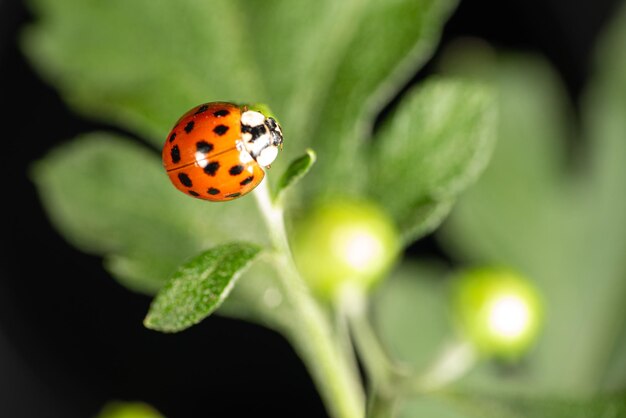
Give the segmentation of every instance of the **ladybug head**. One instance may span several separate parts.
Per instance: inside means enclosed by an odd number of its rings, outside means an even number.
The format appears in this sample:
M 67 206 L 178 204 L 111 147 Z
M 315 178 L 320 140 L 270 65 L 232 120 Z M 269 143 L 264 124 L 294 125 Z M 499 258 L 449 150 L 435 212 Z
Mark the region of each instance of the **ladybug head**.
M 268 128 L 270 132 L 271 138 L 271 142 L 273 146 L 278 147 L 282 150 L 283 144 L 283 136 L 282 131 L 276 120 L 271 117 L 268 117 L 265 122 L 265 123 Z
M 242 138 L 245 147 L 249 154 L 256 160 L 259 165 L 267 167 L 274 161 L 277 156 L 279 149 L 282 149 L 283 138 L 281 129 L 275 120 L 270 117 L 266 118 L 262 113 L 256 111 L 248 110 L 241 113 L 241 126 Z

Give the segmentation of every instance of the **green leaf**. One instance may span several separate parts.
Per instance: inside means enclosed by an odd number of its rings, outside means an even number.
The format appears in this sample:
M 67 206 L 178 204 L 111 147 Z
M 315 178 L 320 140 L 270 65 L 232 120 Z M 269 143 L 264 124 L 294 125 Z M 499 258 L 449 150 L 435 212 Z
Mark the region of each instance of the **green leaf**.
M 305 82 L 302 93 L 295 96 L 294 108 L 302 102 L 311 104 L 306 111 L 319 115 L 319 118 L 310 118 L 299 133 L 309 138 L 319 157 L 319 166 L 316 170 L 316 176 L 309 177 L 306 182 L 318 193 L 346 195 L 361 192 L 367 185 L 366 172 L 368 167 L 365 153 L 376 115 L 380 112 L 426 61 L 432 54 L 438 41 L 445 21 L 456 5 L 457 0 L 400 0 L 396 1 L 380 1 L 340 2 L 355 5 L 353 14 L 345 16 L 345 20 L 333 28 L 335 49 L 321 52 L 321 56 L 315 56 L 319 66 L 318 79 L 326 79 L 326 83 Z M 313 91 L 321 92 L 316 98 Z
M 589 355 L 596 357 L 589 367 L 598 372 L 596 376 L 603 381 L 603 387 L 613 390 L 626 388 L 626 331 L 624 295 L 626 295 L 626 226 L 626 189 L 623 182 L 626 177 L 626 93 L 626 56 L 623 52 L 626 41 L 626 5 L 622 5 L 600 39 L 596 60 L 595 76 L 583 103 L 586 117 L 587 136 L 593 139 L 590 155 L 590 171 L 583 173 L 581 180 L 587 187 L 588 197 L 586 209 L 589 213 L 588 227 L 583 233 L 598 244 L 589 254 L 586 285 L 581 291 L 586 296 L 593 295 L 584 327 L 593 327 L 589 336 L 599 343 L 586 349 Z M 601 283 L 597 283 L 592 277 L 601 274 Z
M 575 418 L 622 417 L 626 412 L 626 399 L 623 395 L 601 396 L 590 399 L 531 397 L 515 395 L 488 395 L 480 393 L 456 393 L 442 392 L 407 400 L 401 404 L 399 418 L 435 417 L 440 418 Z
M 170 183 L 164 171 L 159 156 L 150 150 L 112 134 L 94 133 L 79 138 L 56 149 L 33 167 L 32 176 L 53 223 L 72 244 L 87 252 L 105 256 L 106 267 L 129 288 L 151 294 L 160 289 L 176 267 L 191 255 L 235 237 L 261 243 L 266 242 L 261 220 L 257 218 L 254 199 L 243 198 L 227 203 L 211 203 L 188 197 L 176 190 Z M 242 223 L 240 219 L 249 219 L 249 223 Z
M 538 398 L 514 396 L 489 396 L 477 394 L 453 394 L 443 396 L 443 398 L 449 400 L 465 413 L 463 416 L 481 418 L 579 418 L 620 417 L 626 415 L 626 396 L 622 395 L 610 396 L 602 396 L 592 399 L 580 399 Z
M 56 86 L 68 102 L 79 112 L 139 133 L 156 145 L 160 145 L 172 124 L 186 110 L 199 103 L 217 100 L 268 104 L 280 119 L 285 133 L 285 155 L 274 164 L 282 168 L 306 146 L 319 147 L 323 170 L 310 182 L 318 188 L 348 189 L 351 183 L 362 183 L 363 161 L 358 154 L 358 143 L 366 136 L 375 116 L 432 53 L 445 20 L 456 4 L 456 0 L 399 0 L 391 2 L 364 0 L 294 2 L 289 0 L 255 1 L 137 0 L 130 2 L 122 0 L 29 0 L 37 19 L 24 33 L 23 46 L 27 55 L 44 77 Z M 353 170 L 343 163 L 346 158 L 361 166 Z
M 464 218 L 457 238 L 451 239 L 450 245 L 473 253 L 484 262 L 509 264 L 518 267 L 526 267 L 531 256 L 539 258 L 532 263 L 550 262 L 543 256 L 549 248 L 555 248 L 553 228 L 563 223 L 556 214 L 559 209 L 556 195 L 562 195 L 563 169 L 565 165 L 563 150 L 565 139 L 570 131 L 571 117 L 564 96 L 564 91 L 554 73 L 539 59 L 523 56 L 504 56 L 489 68 L 498 68 L 497 74 L 488 73 L 483 75 L 495 80 L 498 91 L 498 140 L 492 159 L 477 184 L 464 194 L 455 208 L 450 224 L 454 225 L 457 219 Z M 469 208 L 475 205 L 481 205 L 475 210 Z M 529 253 L 528 248 L 539 249 Z M 526 259 L 527 263 L 521 264 L 521 259 Z M 507 252 L 506 256 L 502 251 L 503 247 Z
M 253 32 L 242 30 L 248 17 L 244 13 L 246 9 L 230 1 L 186 1 L 140 0 L 129 2 L 122 0 L 102 2 L 94 0 L 31 0 L 32 7 L 40 19 L 25 32 L 23 42 L 26 53 L 46 78 L 58 87 L 65 98 L 78 111 L 109 123 L 114 123 L 140 133 L 156 145 L 161 145 L 169 129 L 180 115 L 193 106 L 207 101 L 266 102 L 265 87 L 254 58 L 253 34 L 269 25 L 256 26 Z
M 425 370 L 431 363 L 446 343 L 452 332 L 449 325 L 444 278 L 448 275 L 447 269 L 435 262 L 423 260 L 419 262 L 405 262 L 385 281 L 372 300 L 375 326 L 384 344 L 390 351 L 392 357 L 411 365 L 416 371 Z
M 496 70 L 485 75 L 498 81 L 500 100 L 499 141 L 492 162 L 476 186 L 467 192 L 456 207 L 442 236 L 446 246 L 456 252 L 457 257 L 473 263 L 504 264 L 517 269 L 533 279 L 543 294 L 547 311 L 545 329 L 538 347 L 527 360 L 527 367 L 511 384 L 540 391 L 592 393 L 605 386 L 616 388 L 624 386 L 624 295 L 626 291 L 626 230 L 626 190 L 622 184 L 626 174 L 626 76 L 626 62 L 623 58 L 623 46 L 626 40 L 623 21 L 626 17 L 626 9 L 623 9 L 600 46 L 600 62 L 581 105 L 584 142 L 576 151 L 576 164 L 567 164 L 571 154 L 565 148 L 567 137 L 572 135 L 573 121 L 571 107 L 556 74 L 543 60 L 521 56 L 501 57 L 490 66 Z M 483 369 L 482 382 L 490 381 L 490 387 L 504 387 L 501 381 Z M 613 368 L 622 365 L 619 372 Z
M 572 121 L 564 91 L 557 76 L 544 61 L 534 57 L 506 55 L 495 61 L 486 75 L 496 81 L 499 93 L 499 113 L 498 142 L 491 162 L 477 183 L 460 198 L 440 236 L 446 248 L 460 259 L 472 264 L 504 265 L 521 272 L 533 282 L 541 293 L 546 307 L 545 325 L 536 348 L 527 358 L 527 366 L 514 378 L 504 382 L 487 367 L 480 367 L 471 377 L 471 383 L 494 391 L 504 389 L 560 392 L 589 389 L 593 383 L 577 373 L 584 361 L 568 341 L 581 341 L 582 328 L 576 325 L 581 306 L 587 306 L 580 295 L 581 266 L 585 261 L 575 247 L 580 240 L 579 203 L 569 203 L 567 195 L 572 191 L 566 182 L 565 169 L 565 139 L 571 130 Z
M 234 287 L 230 295 L 222 304 L 215 313 L 259 324 L 283 333 L 285 336 L 289 328 L 298 326 L 294 317 L 291 304 L 286 295 L 282 282 L 277 276 L 276 267 L 272 265 L 270 257 L 261 257 L 242 273 L 238 285 Z
M 499 94 L 499 113 L 498 142 L 491 162 L 479 180 L 458 202 L 441 236 L 445 246 L 459 258 L 475 264 L 505 265 L 523 273 L 533 282 L 542 294 L 546 311 L 544 330 L 535 349 L 526 360 L 527 366 L 514 378 L 504 382 L 485 366 L 479 369 L 470 377 L 473 384 L 493 390 L 510 389 L 559 392 L 589 390 L 594 385 L 589 375 L 585 377 L 579 374 L 586 360 L 575 354 L 577 349 L 568 342 L 575 340 L 588 344 L 581 336 L 583 330 L 579 325 L 582 306 L 587 306 L 579 287 L 586 274 L 580 268 L 586 261 L 577 247 L 581 234 L 580 204 L 569 200 L 573 191 L 567 181 L 565 169 L 565 141 L 573 126 L 571 114 L 562 85 L 553 70 L 539 58 L 517 55 L 504 55 L 490 66 L 492 72 L 484 74 L 497 82 Z
M 229 294 L 237 279 L 259 252 L 261 247 L 245 243 L 232 243 L 216 247 L 202 253 L 179 267 L 170 280 L 156 296 L 144 321 L 145 327 L 165 332 L 178 332 L 200 322 L 218 308 L 223 301 Z
M 470 418 L 470 416 L 463 412 L 449 401 L 436 396 L 423 396 L 405 400 L 400 403 L 399 409 L 398 418 L 422 418 L 426 417 L 439 418 Z M 480 418 L 489 418 L 488 414 L 486 416 Z
M 401 103 L 394 114 L 381 129 L 377 136 L 371 155 L 370 193 L 383 203 L 403 231 L 405 243 L 409 243 L 437 226 L 447 213 L 454 198 L 478 177 L 489 159 L 495 138 L 495 100 L 489 89 L 480 83 L 434 78 L 413 89 Z
M 310 149 L 307 149 L 305 154 L 293 161 L 279 179 L 274 193 L 275 199 L 273 200 L 278 201 L 281 197 L 284 191 L 295 184 L 308 173 L 311 168 L 316 161 L 316 155 L 314 151 Z

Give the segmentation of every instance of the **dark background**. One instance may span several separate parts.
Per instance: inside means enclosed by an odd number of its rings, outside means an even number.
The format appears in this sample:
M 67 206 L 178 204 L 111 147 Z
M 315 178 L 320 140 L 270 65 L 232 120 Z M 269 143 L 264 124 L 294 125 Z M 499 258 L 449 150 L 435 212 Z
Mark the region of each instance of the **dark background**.
M 82 254 L 64 241 L 49 224 L 27 175 L 29 164 L 42 156 L 55 145 L 82 132 L 110 127 L 83 120 L 69 111 L 56 92 L 37 77 L 21 54 L 17 45 L 20 27 L 34 19 L 20 0 L 0 0 L 0 97 L 2 101 L 2 133 L 0 151 L 4 195 L 2 199 L 2 249 L 0 261 L 0 418 L 85 418 L 94 416 L 105 402 L 112 399 L 141 400 L 151 403 L 169 418 L 211 416 L 323 417 L 325 411 L 302 364 L 282 337 L 258 326 L 214 316 L 180 335 L 165 335 L 143 329 L 142 320 L 151 299 L 124 289 L 103 271 L 100 258 Z M 563 0 L 465 0 L 445 28 L 443 46 L 460 35 L 478 36 L 499 47 L 538 52 L 548 58 L 561 74 L 573 99 L 577 98 L 590 71 L 590 53 L 597 35 L 618 2 L 614 0 L 579 1 Z M 411 248 L 409 254 L 442 254 L 431 236 Z M 416 79 L 428 72 L 428 66 Z

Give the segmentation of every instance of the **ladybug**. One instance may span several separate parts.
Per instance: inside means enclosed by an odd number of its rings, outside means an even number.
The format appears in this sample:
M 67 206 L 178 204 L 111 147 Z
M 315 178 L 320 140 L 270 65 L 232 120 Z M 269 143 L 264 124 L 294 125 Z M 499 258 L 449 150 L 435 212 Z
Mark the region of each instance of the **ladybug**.
M 283 143 L 282 131 L 276 120 L 248 107 L 224 102 L 212 102 L 199 105 L 186 112 L 177 122 L 167 138 L 162 153 L 162 158 L 165 169 L 173 185 L 182 192 L 197 198 L 213 201 L 228 201 L 247 194 L 257 186 L 265 176 L 264 167 L 268 168 L 275 159 Z

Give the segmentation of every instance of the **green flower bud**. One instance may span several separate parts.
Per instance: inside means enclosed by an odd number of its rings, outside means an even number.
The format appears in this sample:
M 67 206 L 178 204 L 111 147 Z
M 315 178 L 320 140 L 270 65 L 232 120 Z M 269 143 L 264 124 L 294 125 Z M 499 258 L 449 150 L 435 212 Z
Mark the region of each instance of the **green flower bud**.
M 467 339 L 483 354 L 514 360 L 524 354 L 536 340 L 543 320 L 542 303 L 536 290 L 525 278 L 509 270 L 490 268 L 480 268 L 466 271 L 460 274 L 453 283 L 452 300 L 453 313 L 460 332 Z
M 127 402 L 113 401 L 115 402 L 110 402 L 103 408 L 97 418 L 164 418 L 161 414 L 149 405 L 139 402 Z
M 365 292 L 385 275 L 397 257 L 400 247 L 400 237 L 391 219 L 380 209 L 371 202 L 345 200 L 328 202 L 314 208 L 310 213 L 295 224 L 293 236 L 293 250 L 295 262 L 303 277 L 316 294 L 325 299 L 333 299 L 339 297 L 343 288 L 355 289 L 360 292 Z

